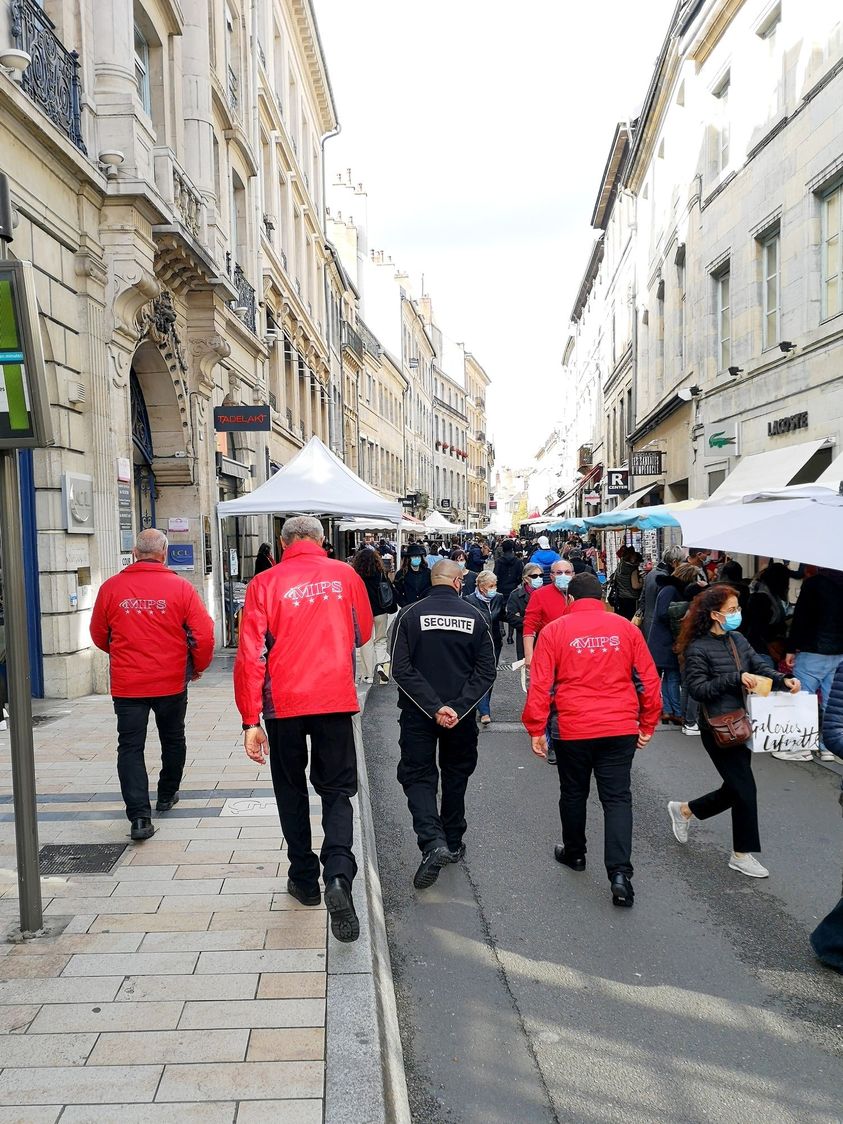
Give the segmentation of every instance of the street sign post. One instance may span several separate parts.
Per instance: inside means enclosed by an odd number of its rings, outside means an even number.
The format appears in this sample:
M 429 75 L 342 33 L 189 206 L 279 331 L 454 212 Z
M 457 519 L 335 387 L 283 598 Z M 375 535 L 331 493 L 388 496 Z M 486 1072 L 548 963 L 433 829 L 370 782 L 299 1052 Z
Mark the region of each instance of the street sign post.
M 7 260 L 7 245 L 12 239 L 12 214 L 7 178 L 0 172 L 0 544 L 2 548 L 4 605 L 10 738 L 21 932 L 32 935 L 42 929 L 43 919 L 40 878 L 34 756 L 32 732 L 31 693 L 18 464 L 18 448 L 47 446 L 52 443 L 49 403 L 31 263 Z

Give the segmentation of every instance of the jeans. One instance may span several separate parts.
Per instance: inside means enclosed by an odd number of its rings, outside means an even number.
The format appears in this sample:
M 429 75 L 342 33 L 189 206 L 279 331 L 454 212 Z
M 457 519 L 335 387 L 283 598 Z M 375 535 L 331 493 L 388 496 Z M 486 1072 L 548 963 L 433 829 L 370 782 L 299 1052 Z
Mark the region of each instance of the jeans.
M 309 797 L 306 778 L 308 759 L 307 737 L 310 736 L 310 780 L 322 803 L 322 822 L 324 837 L 320 855 L 325 883 L 338 876 L 344 876 L 351 884 L 358 869 L 353 853 L 353 812 L 350 798 L 357 793 L 357 762 L 351 713 L 334 713 L 266 720 L 266 725 L 270 748 L 270 767 L 282 831 L 289 852 L 289 878 L 311 890 L 318 888 L 319 862 L 312 849 Z
M 821 694 L 821 710 L 828 700 L 833 680 L 837 669 L 843 661 L 843 654 L 829 655 L 806 652 L 799 652 L 796 658 L 793 672 L 794 676 L 800 680 L 802 689 L 810 693 Z
M 678 717 L 682 714 L 681 693 L 681 678 L 678 670 L 670 668 L 659 668 L 662 679 L 663 710 L 665 714 Z
M 161 745 L 162 765 L 158 781 L 158 800 L 168 801 L 175 795 L 181 782 L 186 756 L 185 721 L 187 702 L 187 690 L 177 695 L 137 698 L 113 697 L 113 705 L 117 717 L 118 745 L 117 769 L 128 820 L 151 817 L 148 776 L 144 756 L 148 720 L 150 711 L 154 714 Z
M 736 746 L 724 749 L 717 745 L 709 727 L 704 722 L 701 727 L 702 742 L 723 782 L 720 788 L 688 802 L 692 814 L 701 820 L 709 818 L 731 809 L 733 841 L 734 852 L 752 852 L 760 850 L 756 787 L 751 764 L 752 754 L 748 746 Z
M 637 745 L 637 735 L 623 735 L 579 740 L 555 740 L 553 745 L 556 752 L 560 786 L 559 808 L 562 825 L 563 844 L 567 854 L 573 857 L 585 856 L 586 842 L 587 801 L 593 771 L 604 816 L 604 861 L 610 880 L 615 873 L 634 874 L 631 859 L 633 817 L 630 786 L 631 768 Z
M 477 705 L 477 711 L 480 716 L 490 716 L 491 713 L 490 704 L 492 689 L 490 688 L 479 701 Z
M 445 845 L 454 851 L 459 847 L 466 829 L 465 810 L 465 794 L 468 782 L 476 767 L 478 734 L 473 712 L 469 713 L 452 729 L 443 728 L 416 708 L 401 709 L 399 742 L 401 755 L 396 776 L 405 792 L 420 850 L 424 853 L 433 847 Z M 441 771 L 441 808 L 437 806 L 437 792 Z
M 681 683 L 681 715 L 684 724 L 688 726 L 698 724 L 699 712 L 699 702 L 691 696 L 687 689 L 685 681 L 683 676 Z

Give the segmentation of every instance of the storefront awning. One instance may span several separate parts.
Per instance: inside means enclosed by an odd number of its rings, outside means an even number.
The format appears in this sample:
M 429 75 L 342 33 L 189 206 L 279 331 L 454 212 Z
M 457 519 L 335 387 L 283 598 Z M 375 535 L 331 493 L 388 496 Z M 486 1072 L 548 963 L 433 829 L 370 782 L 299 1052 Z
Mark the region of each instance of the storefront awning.
M 843 452 L 834 459 L 817 480 L 816 484 L 823 485 L 838 489 L 843 481 Z
M 651 493 L 654 489 L 661 487 L 661 483 L 656 481 L 630 494 L 607 514 L 634 507 L 645 497 Z
M 815 453 L 827 444 L 825 438 L 743 457 L 737 466 L 711 495 L 710 499 L 720 499 L 745 493 L 778 489 L 788 486 Z

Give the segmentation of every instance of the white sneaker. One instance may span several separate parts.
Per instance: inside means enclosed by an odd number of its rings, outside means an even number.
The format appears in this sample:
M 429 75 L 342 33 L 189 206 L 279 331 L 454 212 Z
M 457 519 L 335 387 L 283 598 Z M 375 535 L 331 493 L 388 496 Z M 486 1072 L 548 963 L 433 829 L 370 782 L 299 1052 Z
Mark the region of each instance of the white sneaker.
M 684 724 L 682 728 L 683 734 L 690 736 L 700 736 L 700 729 L 697 723 L 692 724 Z
M 837 759 L 836 755 L 825 747 L 821 747 L 818 752 L 818 757 L 820 761 L 829 762 L 835 762 Z
M 690 821 L 684 817 L 681 811 L 681 803 L 676 801 L 672 801 L 668 803 L 667 808 L 671 821 L 674 835 L 678 842 L 684 844 L 688 842 Z
M 752 854 L 747 853 L 739 857 L 733 852 L 731 856 L 728 864 L 730 868 L 751 877 L 758 878 L 764 878 L 769 877 L 769 872 Z
M 813 760 L 813 756 L 809 750 L 798 749 L 789 751 L 772 751 L 771 756 L 780 760 L 792 762 L 807 762 Z

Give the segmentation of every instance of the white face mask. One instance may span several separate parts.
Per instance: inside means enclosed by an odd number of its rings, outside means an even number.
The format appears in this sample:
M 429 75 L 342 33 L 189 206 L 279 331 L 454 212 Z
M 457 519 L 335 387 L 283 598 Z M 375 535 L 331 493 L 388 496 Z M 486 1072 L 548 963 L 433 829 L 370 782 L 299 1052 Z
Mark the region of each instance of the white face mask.
M 528 579 L 530 586 L 534 589 L 538 589 L 542 587 L 544 583 L 542 576 L 536 575 Z

